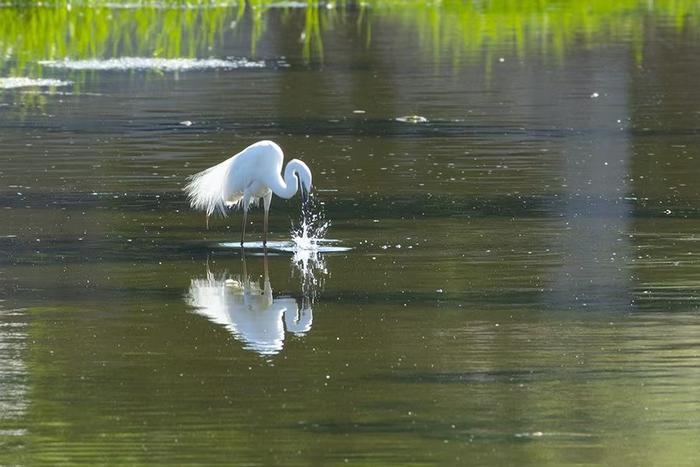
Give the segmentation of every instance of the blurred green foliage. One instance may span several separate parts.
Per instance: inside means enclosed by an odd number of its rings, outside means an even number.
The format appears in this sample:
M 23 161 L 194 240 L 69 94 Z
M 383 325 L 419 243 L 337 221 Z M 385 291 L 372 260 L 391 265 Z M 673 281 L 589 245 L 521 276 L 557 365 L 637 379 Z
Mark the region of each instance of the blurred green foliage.
M 415 31 L 420 46 L 435 54 L 448 53 L 457 60 L 466 53 L 475 51 L 490 54 L 498 49 L 511 48 L 521 57 L 532 51 L 540 55 L 561 58 L 569 44 L 575 42 L 588 46 L 608 43 L 615 39 L 631 39 L 637 60 L 642 60 L 644 29 L 649 21 L 661 16 L 674 18 L 674 24 L 678 30 L 697 28 L 700 15 L 700 2 L 692 0 L 663 0 L 653 1 L 623 0 L 491 0 L 476 2 L 456 0 L 448 0 L 423 2 L 416 0 L 381 0 L 367 3 L 372 6 L 371 20 L 383 19 L 401 23 L 405 27 Z
M 21 72 L 25 70 L 37 71 L 36 61 L 69 58 L 100 58 L 117 56 L 193 57 L 214 45 L 232 15 L 242 14 L 242 10 L 233 10 L 229 8 L 162 8 L 149 6 L 136 8 L 115 8 L 107 6 L 69 6 L 69 2 L 62 0 L 55 6 L 28 6 L 13 8 L 0 8 L 0 68 L 4 62 L 12 62 L 11 71 Z M 96 4 L 105 3 L 96 0 Z
M 6 69 L 4 74 L 41 73 L 36 61 L 67 58 L 102 58 L 118 56 L 183 57 L 209 56 L 228 28 L 234 28 L 242 20 L 250 21 L 250 45 L 253 56 L 257 53 L 256 45 L 265 34 L 270 34 L 266 24 L 269 11 L 273 8 L 303 13 L 303 30 L 299 31 L 302 55 L 306 60 L 323 59 L 323 34 L 345 18 L 345 11 L 358 8 L 357 25 L 367 46 L 372 47 L 373 33 L 391 23 L 415 33 L 418 48 L 437 57 L 447 54 L 457 63 L 467 54 L 479 53 L 488 56 L 509 49 L 521 57 L 531 52 L 557 59 L 562 57 L 569 44 L 576 43 L 592 46 L 623 37 L 631 41 L 637 62 L 643 60 L 644 32 L 647 23 L 661 15 L 672 18 L 678 31 L 690 31 L 697 37 L 700 2 L 693 0 L 657 0 L 652 2 L 635 0 L 487 0 L 478 2 L 458 0 L 427 1 L 421 0 L 381 0 L 318 2 L 311 0 L 284 3 L 277 0 L 55 0 L 32 2 L 16 0 L 2 3 L 0 9 L 0 69 Z

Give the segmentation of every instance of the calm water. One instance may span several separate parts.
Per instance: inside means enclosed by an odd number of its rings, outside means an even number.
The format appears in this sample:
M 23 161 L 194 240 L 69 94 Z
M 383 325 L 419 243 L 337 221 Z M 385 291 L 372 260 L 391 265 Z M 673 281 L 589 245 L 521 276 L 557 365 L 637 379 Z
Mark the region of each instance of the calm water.
M 118 28 L 98 28 L 92 47 L 48 33 L 58 44 L 8 48 L 18 38 L 2 32 L 0 75 L 57 80 L 63 86 L 24 86 L 5 80 L 0 96 L 0 458 L 2 464 L 73 463 L 205 463 L 325 465 L 344 464 L 695 465 L 700 454 L 700 260 L 700 112 L 698 11 L 622 9 L 538 31 L 542 13 L 484 11 L 466 17 L 494 24 L 489 42 L 477 43 L 460 25 L 460 8 L 331 9 L 275 8 L 238 15 L 237 8 L 214 9 L 182 22 L 182 35 L 163 45 L 159 36 L 136 29 L 140 9 L 112 10 Z M 203 215 L 189 211 L 181 190 L 187 177 L 263 137 L 276 140 L 290 157 L 301 157 L 314 171 L 316 198 L 333 224 L 327 236 L 351 251 L 308 256 L 232 248 L 239 235 L 239 215 L 214 220 L 207 232 Z M 48 31 L 74 21 L 93 21 L 90 7 L 57 19 L 45 10 L 0 9 L 7 25 L 34 21 Z M 272 238 L 283 243 L 299 213 L 299 199 L 272 201 Z M 196 62 L 208 69 L 156 70 L 194 62 L 124 62 L 106 66 L 106 58 L 157 56 L 228 60 L 236 63 Z M 260 240 L 262 216 L 256 212 L 248 229 L 251 241 Z M 185 11 L 143 9 L 166 22 Z M 524 38 L 507 33 L 519 17 L 528 25 Z M 551 24 L 576 15 L 554 11 Z M 399 121 L 417 114 L 426 122 Z

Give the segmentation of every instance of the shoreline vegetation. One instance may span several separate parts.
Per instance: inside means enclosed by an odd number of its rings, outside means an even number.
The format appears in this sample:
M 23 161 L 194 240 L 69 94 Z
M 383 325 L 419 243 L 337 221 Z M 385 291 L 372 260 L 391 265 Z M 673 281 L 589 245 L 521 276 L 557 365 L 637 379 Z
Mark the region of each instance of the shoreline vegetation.
M 593 47 L 621 38 L 628 41 L 636 63 L 643 64 L 646 27 L 661 17 L 671 22 L 677 33 L 696 37 L 700 20 L 700 3 L 692 1 L 587 0 L 549 1 L 540 0 L 468 2 L 449 0 L 427 2 L 415 0 L 382 0 L 319 2 L 314 1 L 230 0 L 53 0 L 37 2 L 0 0 L 0 76 L 43 76 L 44 70 L 39 61 L 73 59 L 106 59 L 119 57 L 190 58 L 212 58 L 229 33 L 246 42 L 251 58 L 259 58 L 257 44 L 266 35 L 275 33 L 268 20 L 272 11 L 280 12 L 283 27 L 291 27 L 290 15 L 303 15 L 303 30 L 296 31 L 303 58 L 308 62 L 323 60 L 323 36 L 339 24 L 354 21 L 365 47 L 372 48 L 375 33 L 390 24 L 413 32 L 417 43 L 408 45 L 441 60 L 446 54 L 456 65 L 465 56 L 478 53 L 487 63 L 505 51 L 522 59 L 533 52 L 560 62 L 571 44 Z

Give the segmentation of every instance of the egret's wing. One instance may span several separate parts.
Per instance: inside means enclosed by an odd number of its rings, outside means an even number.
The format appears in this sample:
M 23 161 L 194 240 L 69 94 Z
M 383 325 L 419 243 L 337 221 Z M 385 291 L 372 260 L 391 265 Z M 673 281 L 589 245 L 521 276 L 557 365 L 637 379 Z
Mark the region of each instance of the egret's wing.
M 186 192 L 192 208 L 205 211 L 208 217 L 218 210 L 222 215 L 226 215 L 225 207 L 235 203 L 235 200 L 227 199 L 225 191 L 232 164 L 234 158 L 230 158 L 217 165 L 196 174 L 188 178 L 189 182 L 183 190 Z

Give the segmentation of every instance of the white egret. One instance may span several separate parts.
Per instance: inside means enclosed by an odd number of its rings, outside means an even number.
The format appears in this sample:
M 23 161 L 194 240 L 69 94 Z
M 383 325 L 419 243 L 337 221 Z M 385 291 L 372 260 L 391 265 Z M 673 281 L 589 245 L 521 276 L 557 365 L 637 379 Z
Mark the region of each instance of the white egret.
M 268 219 L 269 209 L 273 193 L 282 198 L 288 199 L 294 196 L 301 184 L 302 199 L 306 199 L 312 186 L 312 175 L 308 166 L 300 160 L 292 159 L 287 164 L 282 178 L 281 173 L 284 157 L 282 150 L 275 142 L 264 140 L 255 143 L 228 159 L 188 178 L 189 182 L 184 189 L 188 196 L 191 207 L 206 212 L 208 229 L 208 219 L 216 210 L 226 217 L 226 208 L 243 208 L 243 220 L 241 236 L 241 244 L 243 246 L 248 209 L 262 199 L 264 210 L 264 237 L 263 244 L 267 244 Z

